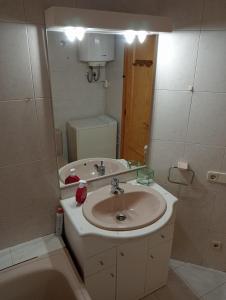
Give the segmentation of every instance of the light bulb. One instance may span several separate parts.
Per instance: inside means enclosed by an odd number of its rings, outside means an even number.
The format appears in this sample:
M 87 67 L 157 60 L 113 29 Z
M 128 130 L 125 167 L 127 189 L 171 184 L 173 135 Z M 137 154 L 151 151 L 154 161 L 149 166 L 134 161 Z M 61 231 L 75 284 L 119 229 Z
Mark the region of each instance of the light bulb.
M 137 33 L 133 30 L 128 30 L 124 32 L 124 36 L 126 40 L 126 41 L 128 44 L 132 44 L 135 38 L 136 34 Z
M 147 36 L 147 32 L 145 31 L 138 31 L 137 34 L 139 42 L 142 43 L 144 42 Z
M 65 29 L 64 27 L 64 32 L 66 36 L 70 42 L 74 42 L 76 38 L 76 32 L 74 27 L 66 27 Z
M 76 27 L 74 28 L 75 30 L 75 34 L 78 40 L 81 41 L 83 40 L 85 33 L 86 29 L 82 27 Z

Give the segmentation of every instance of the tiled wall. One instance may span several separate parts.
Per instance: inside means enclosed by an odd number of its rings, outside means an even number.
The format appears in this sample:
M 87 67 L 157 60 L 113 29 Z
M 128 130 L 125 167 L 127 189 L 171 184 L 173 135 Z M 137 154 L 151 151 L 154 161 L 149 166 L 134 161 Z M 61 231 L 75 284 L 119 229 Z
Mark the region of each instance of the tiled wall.
M 0 119 L 0 136 L 1 140 L 0 147 L 0 249 L 43 235 L 53 232 L 55 224 L 55 209 L 58 202 L 59 194 L 53 133 L 53 125 L 48 72 L 47 67 L 43 11 L 47 7 L 53 3 L 60 4 L 61 1 L 6 0 L 8 1 L 0 1 Z M 73 5 L 73 1 L 64 1 L 64 5 Z
M 1 138 L 0 153 L 0 249 L 53 231 L 54 219 L 54 210 L 57 202 L 58 190 L 54 153 L 51 106 L 43 38 L 43 10 L 51 5 L 77 6 L 88 8 L 120 10 L 142 13 L 161 13 L 172 17 L 176 26 L 175 32 L 170 35 L 161 35 L 160 40 L 156 88 L 151 154 L 151 162 L 156 172 L 157 180 L 180 197 L 178 209 L 173 255 L 177 258 L 226 270 L 226 211 L 225 186 L 209 184 L 205 179 L 207 171 L 212 169 L 226 171 L 226 158 L 225 154 L 226 110 L 226 0 L 194 0 L 190 1 L 172 0 L 135 1 L 75 0 L 9 0 L 0 2 L 0 38 L 0 134 Z M 166 179 L 169 166 L 181 158 L 186 158 L 196 173 L 196 179 L 191 188 L 180 188 L 168 184 Z M 213 251 L 209 242 L 213 240 L 222 240 L 223 248 L 219 251 Z M 194 93 L 189 91 L 190 85 L 194 87 Z
M 151 160 L 151 166 L 155 169 L 157 181 L 179 197 L 173 254 L 175 258 L 217 268 L 226 271 L 226 186 L 208 183 L 206 179 L 207 171 L 212 170 L 226 172 L 226 37 L 226 0 L 218 0 L 174 1 L 166 0 L 161 2 L 161 13 L 173 18 L 176 28 L 173 34 L 160 34 L 159 45 L 154 110 L 153 114 L 152 143 L 150 154 Z M 168 168 L 181 159 L 187 160 L 196 175 L 194 182 L 191 187 L 183 187 L 167 183 Z M 220 240 L 223 247 L 219 250 L 214 250 L 211 246 L 211 241 Z M 189 90 L 194 87 L 194 93 Z

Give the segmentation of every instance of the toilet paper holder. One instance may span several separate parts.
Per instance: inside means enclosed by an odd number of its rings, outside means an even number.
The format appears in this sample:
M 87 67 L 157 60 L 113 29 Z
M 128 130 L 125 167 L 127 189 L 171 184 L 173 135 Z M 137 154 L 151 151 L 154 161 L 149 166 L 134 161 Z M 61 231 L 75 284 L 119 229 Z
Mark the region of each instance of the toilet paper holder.
M 168 175 L 168 181 L 171 183 L 177 184 L 185 186 L 188 186 L 192 184 L 195 176 L 195 172 L 191 169 L 190 168 L 184 169 L 182 169 L 177 166 L 172 166 L 169 168 Z M 189 183 L 182 182 L 174 180 L 171 179 L 172 172 L 174 169 L 178 169 L 184 172 L 186 171 L 190 173 L 191 174 L 191 178 Z

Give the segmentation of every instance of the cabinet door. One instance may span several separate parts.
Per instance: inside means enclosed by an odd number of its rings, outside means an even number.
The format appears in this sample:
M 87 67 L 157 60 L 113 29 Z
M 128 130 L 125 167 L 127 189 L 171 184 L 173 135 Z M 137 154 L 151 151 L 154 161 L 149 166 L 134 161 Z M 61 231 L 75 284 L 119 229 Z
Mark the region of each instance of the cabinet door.
M 147 259 L 147 239 L 143 239 L 135 242 L 132 242 L 122 245 L 118 248 L 117 259 L 117 295 L 116 300 L 132 300 L 137 299 L 144 294 L 145 280 L 145 271 Z
M 86 278 L 85 279 L 85 283 L 88 291 L 92 299 L 93 300 L 115 300 L 116 280 L 116 270 L 115 265 L 114 267 L 101 271 L 97 273 Z
M 166 284 L 167 279 L 168 275 L 168 268 L 171 250 L 171 241 L 163 243 L 162 243 L 157 246 L 150 249 L 149 248 L 148 259 L 147 269 L 146 286 L 146 292 L 151 292 L 159 288 L 165 284 Z

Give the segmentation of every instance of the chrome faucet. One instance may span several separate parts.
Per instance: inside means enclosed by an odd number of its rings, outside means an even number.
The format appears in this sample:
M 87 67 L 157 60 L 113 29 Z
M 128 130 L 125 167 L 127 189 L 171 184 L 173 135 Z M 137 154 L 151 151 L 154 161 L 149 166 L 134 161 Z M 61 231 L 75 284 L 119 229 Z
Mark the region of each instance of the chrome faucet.
M 101 176 L 105 175 L 105 168 L 104 161 L 102 161 L 101 160 L 100 165 L 96 164 L 94 166 L 96 170 L 97 171 L 99 176 Z
M 120 188 L 119 185 L 119 179 L 115 177 L 114 176 L 111 180 L 111 193 L 113 194 L 117 194 L 121 193 L 122 194 L 124 193 L 124 189 Z

